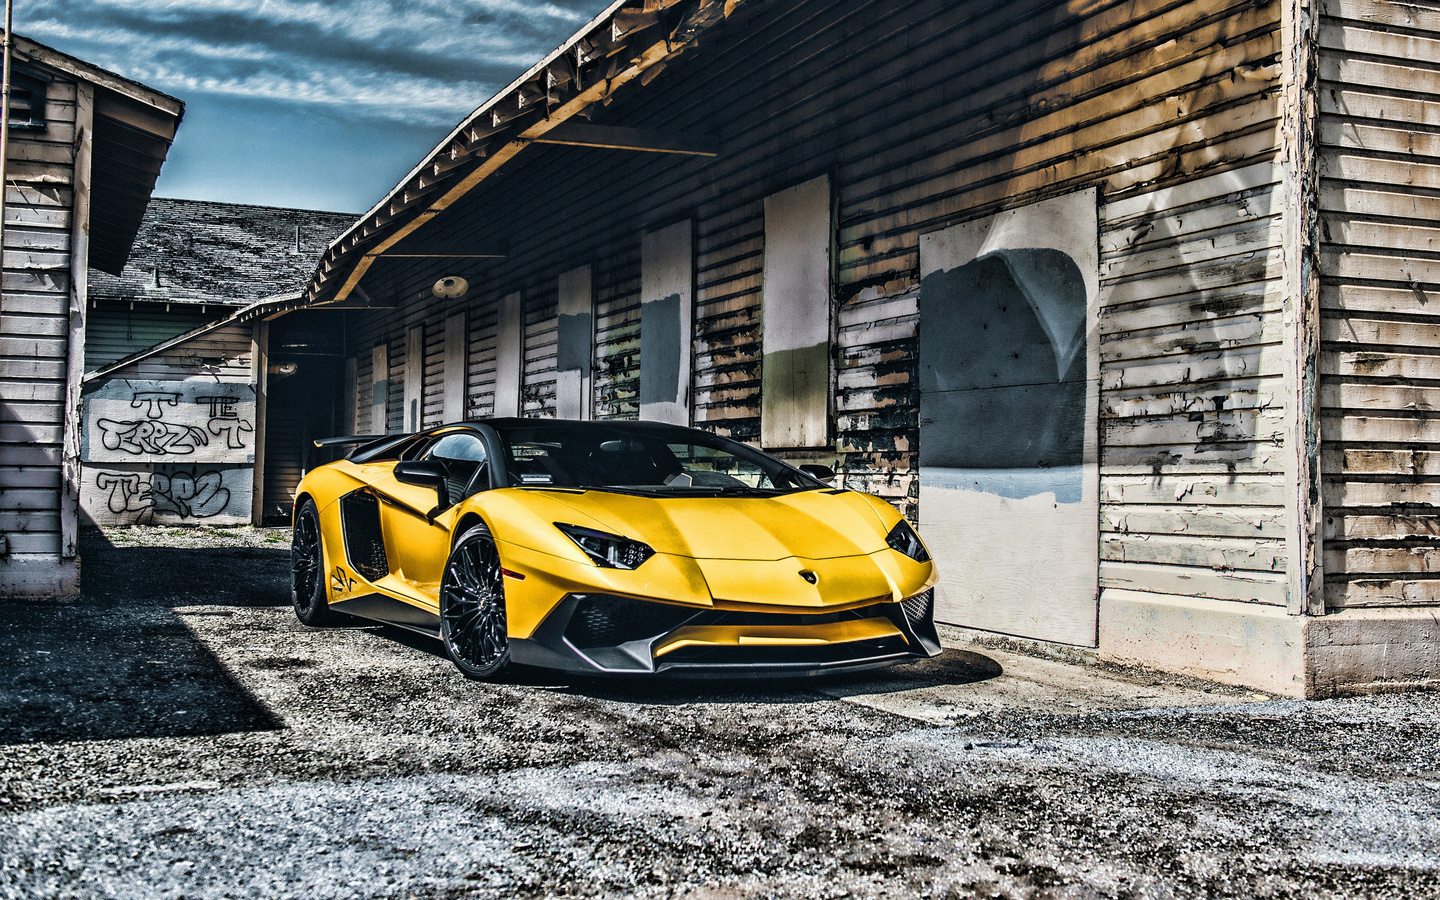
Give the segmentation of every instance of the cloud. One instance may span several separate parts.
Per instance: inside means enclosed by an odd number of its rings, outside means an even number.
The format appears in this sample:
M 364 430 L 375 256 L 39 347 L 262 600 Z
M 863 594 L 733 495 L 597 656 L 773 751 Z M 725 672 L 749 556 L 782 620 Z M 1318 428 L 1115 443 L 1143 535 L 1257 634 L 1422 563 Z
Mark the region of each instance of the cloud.
M 602 0 L 199 0 L 29 0 L 17 18 L 15 31 L 184 99 L 190 92 L 307 107 L 331 116 L 432 125 L 452 125 L 561 42 L 606 6 Z

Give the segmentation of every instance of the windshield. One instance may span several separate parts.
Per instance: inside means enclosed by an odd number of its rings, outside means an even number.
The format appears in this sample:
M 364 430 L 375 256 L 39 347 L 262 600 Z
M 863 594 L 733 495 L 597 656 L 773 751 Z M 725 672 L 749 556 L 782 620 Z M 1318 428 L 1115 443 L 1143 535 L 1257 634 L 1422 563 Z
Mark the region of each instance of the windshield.
M 611 423 L 554 421 L 495 426 L 507 451 L 507 466 L 511 487 L 599 489 L 631 493 L 697 496 L 719 494 L 773 495 L 827 486 L 778 460 L 735 441 L 687 428 L 647 423 Z

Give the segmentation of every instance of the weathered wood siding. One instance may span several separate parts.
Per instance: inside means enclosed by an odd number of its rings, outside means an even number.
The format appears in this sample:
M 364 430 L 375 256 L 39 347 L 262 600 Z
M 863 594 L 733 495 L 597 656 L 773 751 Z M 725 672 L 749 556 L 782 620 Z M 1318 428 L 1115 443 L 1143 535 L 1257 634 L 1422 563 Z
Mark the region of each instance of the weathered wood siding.
M 1101 585 L 1106 588 L 1286 605 L 1285 472 L 1281 447 L 1284 434 L 1281 251 L 1282 190 L 1278 168 L 1263 163 L 1112 201 L 1102 205 L 1101 285 Z
M 472 409 L 484 413 L 485 316 L 502 292 L 524 290 L 524 414 L 553 414 L 555 275 L 580 264 L 597 264 L 597 414 L 629 416 L 634 365 L 633 267 L 641 232 L 688 216 L 695 221 L 695 341 L 691 407 L 698 426 L 759 443 L 766 196 L 826 175 L 836 200 L 834 446 L 845 485 L 887 496 L 912 518 L 917 514 L 918 393 L 916 383 L 920 236 L 998 211 L 1090 187 L 1100 190 L 1102 314 L 1093 327 L 1101 347 L 1101 588 L 1284 604 L 1283 463 L 1275 448 L 1286 411 L 1275 387 L 1281 311 L 1277 175 L 1280 4 L 1247 0 L 1102 0 L 1082 5 L 1036 0 L 1002 4 L 933 0 L 904 4 L 795 0 L 748 6 L 628 102 L 622 94 L 612 108 L 616 124 L 720 133 L 723 153 L 712 161 L 534 145 L 442 216 L 448 237 L 508 245 L 512 256 L 484 268 L 485 295 L 468 299 L 472 317 Z M 367 275 L 368 293 L 403 296 L 444 273 L 437 263 Z M 419 312 L 366 314 L 356 321 L 361 342 L 400 335 Z
M 0 530 L 7 542 L 8 558 L 0 561 L 0 585 L 20 586 L 29 576 L 17 571 L 13 578 L 7 569 L 31 560 L 41 563 L 75 555 L 73 546 L 62 546 L 61 510 L 63 437 L 67 397 L 67 366 L 72 296 L 72 215 L 76 199 L 75 176 L 77 84 L 58 76 L 48 87 L 46 99 L 47 128 L 41 132 L 12 131 L 7 177 L 4 240 L 3 309 L 0 313 Z
M 105 381 L 120 379 L 168 381 L 205 380 L 217 382 L 250 382 L 252 378 L 252 341 L 254 326 L 250 323 L 235 323 L 213 329 L 165 350 L 118 369 L 106 377 Z
M 1320 31 L 1320 94 L 1322 281 L 1321 419 L 1326 599 L 1328 607 L 1393 606 L 1440 603 L 1440 455 L 1433 451 L 1440 440 L 1440 223 L 1440 10 L 1432 4 L 1363 0 L 1324 0 Z
M 132 308 L 128 305 L 107 304 L 102 307 L 92 306 L 86 324 L 85 371 L 92 372 L 220 318 L 224 315 L 223 308 L 211 307 L 203 311 L 199 308 L 168 309 L 162 306 Z

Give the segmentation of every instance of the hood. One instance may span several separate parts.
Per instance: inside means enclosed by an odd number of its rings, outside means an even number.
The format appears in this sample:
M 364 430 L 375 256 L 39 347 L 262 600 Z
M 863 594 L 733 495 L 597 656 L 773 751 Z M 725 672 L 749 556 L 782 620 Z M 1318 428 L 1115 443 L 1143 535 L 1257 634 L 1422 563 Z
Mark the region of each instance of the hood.
M 775 497 L 646 497 L 598 491 L 549 495 L 552 499 L 601 524 L 605 530 L 647 543 L 658 552 L 704 559 L 773 561 L 793 557 L 817 560 L 874 553 L 885 548 L 886 527 L 873 507 L 858 493 L 813 490 Z

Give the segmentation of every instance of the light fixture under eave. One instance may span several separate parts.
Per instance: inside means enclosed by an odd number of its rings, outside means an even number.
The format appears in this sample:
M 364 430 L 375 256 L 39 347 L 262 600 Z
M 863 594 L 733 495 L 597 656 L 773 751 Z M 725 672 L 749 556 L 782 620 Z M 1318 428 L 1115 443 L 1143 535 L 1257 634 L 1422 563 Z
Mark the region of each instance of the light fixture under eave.
M 457 299 L 465 294 L 469 286 L 467 281 L 461 276 L 447 276 L 438 280 L 432 287 L 432 292 L 437 298 L 446 299 Z

